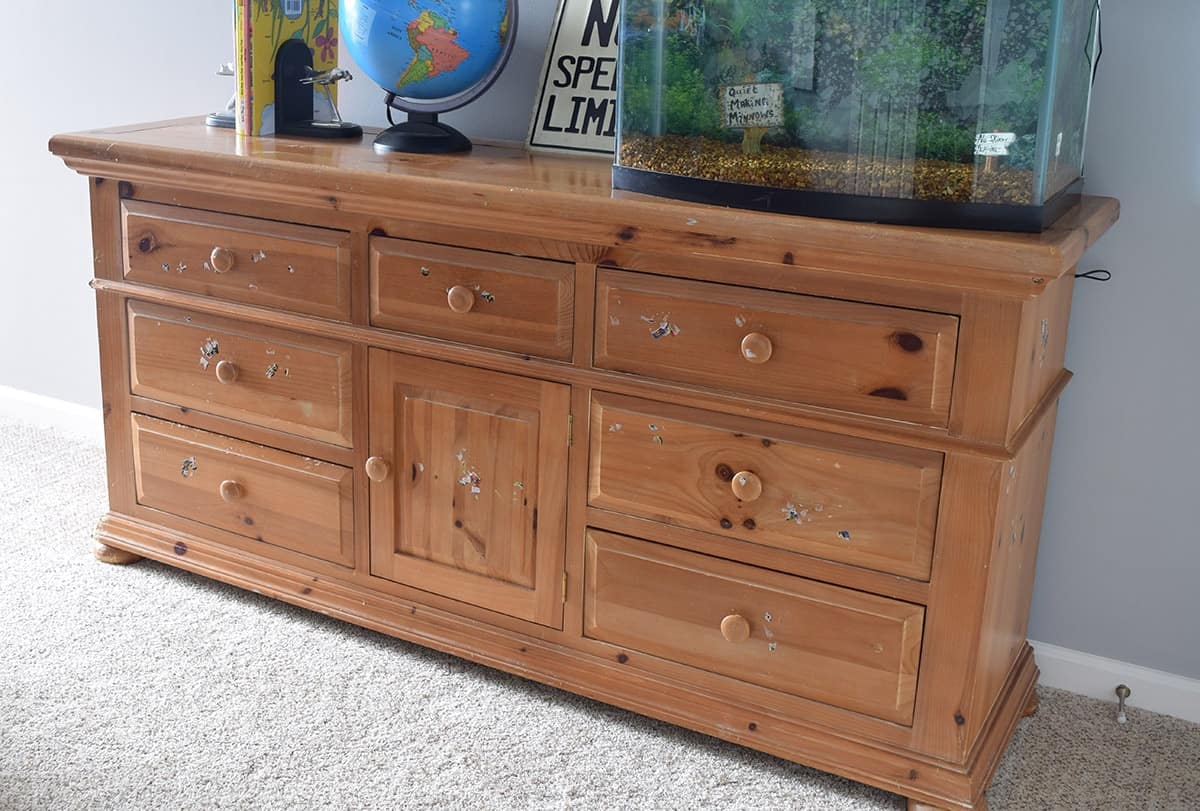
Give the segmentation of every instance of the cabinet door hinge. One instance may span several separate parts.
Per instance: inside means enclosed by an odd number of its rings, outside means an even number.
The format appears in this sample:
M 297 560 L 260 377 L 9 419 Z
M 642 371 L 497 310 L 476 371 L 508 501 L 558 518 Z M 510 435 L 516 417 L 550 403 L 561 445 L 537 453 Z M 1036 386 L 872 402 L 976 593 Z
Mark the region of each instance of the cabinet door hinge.
M 567 419 L 568 425 L 568 429 L 567 444 L 570 448 L 573 444 L 573 427 L 574 419 L 573 415 L 569 414 Z
M 567 601 L 568 575 L 566 571 L 564 571 L 562 577 L 562 602 L 565 604 Z

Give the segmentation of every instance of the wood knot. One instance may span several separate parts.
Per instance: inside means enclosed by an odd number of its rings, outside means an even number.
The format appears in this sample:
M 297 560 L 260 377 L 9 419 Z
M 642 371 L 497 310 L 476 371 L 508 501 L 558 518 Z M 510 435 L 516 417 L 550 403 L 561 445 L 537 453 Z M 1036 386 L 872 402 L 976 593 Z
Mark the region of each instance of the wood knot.
M 882 387 L 869 392 L 869 396 L 902 401 L 907 401 L 908 398 L 905 392 L 898 388 L 894 387 Z
M 626 242 L 632 241 L 636 236 L 638 232 L 637 228 L 633 226 L 625 226 L 617 235 L 619 240 Z
M 119 196 L 122 198 L 128 198 L 133 196 L 134 192 L 132 184 L 127 181 L 120 181 L 118 185 Z
M 629 657 L 625 653 L 621 653 L 617 655 L 616 659 L 619 663 L 624 664 L 628 662 Z
M 721 518 L 719 523 L 722 528 L 727 530 L 732 528 L 732 521 L 729 519 L 724 517 Z
M 142 253 L 149 253 L 156 249 L 156 241 L 153 235 L 145 235 L 138 242 L 138 250 Z
M 961 726 L 965 725 L 966 721 L 965 717 L 963 716 L 961 712 L 956 712 L 954 716 L 954 720 L 957 726 Z
M 174 553 L 179 556 L 185 555 L 187 553 L 188 549 L 187 545 L 181 541 L 175 543 L 173 549 Z
M 919 772 L 915 769 L 910 769 L 908 776 L 910 780 L 916 780 L 919 776 Z
M 748 730 L 752 732 L 756 731 L 758 727 L 756 723 L 751 721 L 748 725 Z
M 726 482 L 731 481 L 734 474 L 732 468 L 725 464 L 719 464 L 716 468 L 716 473 L 717 477 Z
M 748 518 L 743 521 L 743 527 L 748 530 L 752 530 L 756 529 L 756 524 L 755 520 L 751 518 Z
M 789 265 L 795 265 L 795 260 L 794 256 L 792 252 L 786 252 L 782 258 L 782 263 Z
M 914 353 L 922 350 L 924 346 L 923 340 L 918 336 L 912 333 L 906 332 L 896 332 L 891 337 L 893 343 L 906 352 Z
M 301 594 L 306 595 L 311 594 L 312 592 L 312 588 L 310 587 L 306 587 L 302 589 Z

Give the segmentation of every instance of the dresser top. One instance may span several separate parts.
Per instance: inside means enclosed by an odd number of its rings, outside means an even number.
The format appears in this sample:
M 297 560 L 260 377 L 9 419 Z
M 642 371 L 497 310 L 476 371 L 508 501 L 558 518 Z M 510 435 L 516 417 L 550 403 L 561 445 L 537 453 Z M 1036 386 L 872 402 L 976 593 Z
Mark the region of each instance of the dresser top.
M 1070 271 L 1084 253 L 1119 217 L 1116 199 L 1089 196 L 1042 235 L 880 225 L 730 209 L 612 190 L 610 158 L 531 154 L 515 143 L 477 141 L 472 153 L 453 155 L 376 154 L 369 133 L 360 141 L 240 137 L 230 130 L 206 127 L 200 117 L 58 135 L 50 141 L 50 150 L 82 174 L 140 183 L 151 183 L 272 200 L 279 202 L 401 217 L 411 216 L 588 244 L 604 249 L 684 252 L 711 258 L 736 258 L 783 266 L 800 263 L 818 251 L 859 258 L 862 275 L 903 276 L 917 283 L 951 285 L 969 280 L 969 285 L 1019 295 L 1037 295 L 1047 282 Z

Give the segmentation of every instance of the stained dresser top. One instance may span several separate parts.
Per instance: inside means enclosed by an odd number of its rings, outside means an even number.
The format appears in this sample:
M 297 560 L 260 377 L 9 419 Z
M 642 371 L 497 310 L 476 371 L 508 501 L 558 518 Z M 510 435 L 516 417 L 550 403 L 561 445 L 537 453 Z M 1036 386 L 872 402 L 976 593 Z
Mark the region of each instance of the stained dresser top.
M 477 141 L 473 153 L 441 156 L 374 153 L 370 132 L 362 140 L 338 141 L 276 137 L 245 138 L 229 130 L 206 127 L 200 117 L 58 135 L 50 141 L 50 150 L 82 174 L 135 183 L 151 183 L 320 208 L 466 225 L 596 246 L 598 261 L 604 261 L 606 250 L 684 253 L 706 258 L 750 260 L 784 272 L 788 265 L 812 265 L 812 257 L 839 257 L 835 266 L 849 274 L 938 286 L 963 286 L 1022 297 L 1038 295 L 1047 282 L 1070 271 L 1093 243 L 1118 220 L 1119 204 L 1115 199 L 1089 196 L 1042 235 L 878 225 L 730 209 L 612 190 L 610 177 L 611 161 L 605 158 L 532 154 L 518 144 Z

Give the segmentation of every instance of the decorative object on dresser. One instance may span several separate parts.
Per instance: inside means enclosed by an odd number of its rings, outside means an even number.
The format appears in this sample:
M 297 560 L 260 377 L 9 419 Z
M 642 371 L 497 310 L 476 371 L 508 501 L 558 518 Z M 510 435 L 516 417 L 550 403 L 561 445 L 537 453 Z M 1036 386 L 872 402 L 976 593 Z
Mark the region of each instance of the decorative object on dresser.
M 1037 671 L 1025 633 L 1058 396 L 1071 375 L 1062 368 L 1075 263 L 1117 218 L 1116 201 L 1089 197 L 1042 235 L 904 228 L 753 213 L 612 192 L 606 160 L 531 156 L 518 146 L 479 144 L 473 154 L 392 163 L 361 143 L 280 139 L 276 149 L 245 156 L 234 133 L 206 129 L 196 119 L 55 137 L 50 148 L 90 182 L 111 511 L 97 529 L 96 557 L 114 563 L 149 557 L 387 633 L 906 795 L 912 808 L 984 808 L 987 784 L 1020 716 L 1034 708 Z

